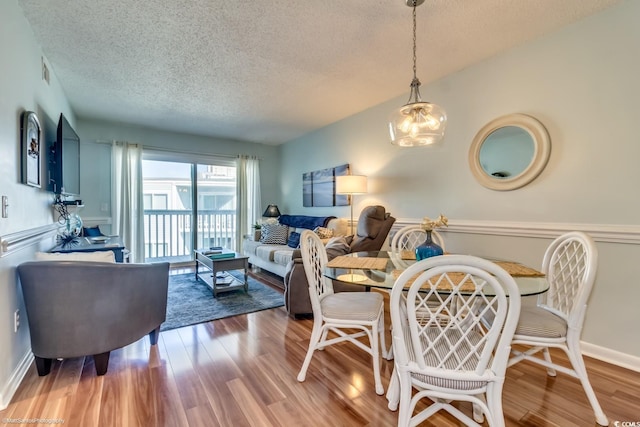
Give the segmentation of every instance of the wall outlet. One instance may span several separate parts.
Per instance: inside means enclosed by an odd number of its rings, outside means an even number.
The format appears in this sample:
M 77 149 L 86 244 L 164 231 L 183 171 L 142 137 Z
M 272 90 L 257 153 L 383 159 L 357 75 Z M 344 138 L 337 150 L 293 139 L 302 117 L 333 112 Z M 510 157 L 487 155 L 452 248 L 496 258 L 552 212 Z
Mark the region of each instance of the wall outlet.
M 18 329 L 20 325 L 20 312 L 18 308 L 14 313 L 14 333 L 17 333 Z

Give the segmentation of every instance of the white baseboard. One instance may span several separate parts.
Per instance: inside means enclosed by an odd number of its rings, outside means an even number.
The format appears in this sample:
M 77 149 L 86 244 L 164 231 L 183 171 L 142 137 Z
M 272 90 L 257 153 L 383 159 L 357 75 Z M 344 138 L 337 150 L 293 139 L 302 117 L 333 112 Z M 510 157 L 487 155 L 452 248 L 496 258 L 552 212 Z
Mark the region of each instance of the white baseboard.
M 618 366 L 638 372 L 640 372 L 640 357 L 635 356 L 585 342 L 581 341 L 581 349 L 583 354 L 590 357 Z
M 6 409 L 11 401 L 12 398 L 26 374 L 34 359 L 31 350 L 28 350 L 13 373 L 9 381 L 5 384 L 0 393 L 0 411 Z

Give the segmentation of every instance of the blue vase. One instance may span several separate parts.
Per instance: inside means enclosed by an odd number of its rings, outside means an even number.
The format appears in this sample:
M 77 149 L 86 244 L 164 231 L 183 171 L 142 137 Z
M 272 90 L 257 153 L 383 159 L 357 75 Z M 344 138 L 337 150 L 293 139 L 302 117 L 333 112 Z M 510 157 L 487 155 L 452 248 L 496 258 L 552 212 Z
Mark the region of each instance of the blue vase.
M 425 242 L 418 246 L 417 246 L 415 250 L 416 254 L 416 259 L 419 261 L 431 257 L 436 256 L 443 255 L 443 249 L 438 245 L 432 241 L 432 234 L 431 230 L 427 230 L 426 233 L 427 236 Z

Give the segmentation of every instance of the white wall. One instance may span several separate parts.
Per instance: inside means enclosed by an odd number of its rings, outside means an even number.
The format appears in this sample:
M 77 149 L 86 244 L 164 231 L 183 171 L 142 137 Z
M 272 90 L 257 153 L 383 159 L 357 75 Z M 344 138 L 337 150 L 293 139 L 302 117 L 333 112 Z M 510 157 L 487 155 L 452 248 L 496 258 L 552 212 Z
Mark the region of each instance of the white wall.
M 81 149 L 81 198 L 85 206 L 80 214 L 82 218 L 94 222 L 110 220 L 111 174 L 110 170 L 111 150 L 109 144 L 99 143 L 115 140 L 141 143 L 146 148 L 156 148 L 183 153 L 203 153 L 213 156 L 217 155 L 224 156 L 249 155 L 256 156 L 260 159 L 260 169 L 262 184 L 261 192 L 264 208 L 270 203 L 279 203 L 280 195 L 278 184 L 280 168 L 279 147 L 238 141 L 234 141 L 161 131 L 141 127 L 88 119 L 78 119 L 77 131 L 83 143 Z M 101 210 L 106 203 L 109 208 L 105 211 Z
M 390 112 L 407 102 L 404 95 L 284 145 L 282 153 L 284 211 L 302 214 L 349 216 L 349 208 L 303 208 L 302 203 L 302 173 L 345 163 L 351 163 L 353 173 L 369 175 L 369 194 L 356 197 L 355 216 L 367 204 L 381 203 L 397 218 L 409 222 L 444 213 L 458 233 L 447 232 L 447 249 L 460 252 L 499 256 L 539 265 L 545 248 L 555 231 L 580 228 L 599 234 L 600 267 L 597 282 L 589 306 L 583 341 L 640 358 L 640 340 L 632 325 L 640 323 L 638 275 L 640 202 L 638 196 L 640 146 L 637 135 L 637 121 L 640 116 L 640 58 L 638 54 L 640 31 L 636 17 L 640 15 L 640 2 L 624 2 L 619 5 L 573 25 L 449 76 L 422 88 L 423 98 L 445 107 L 449 119 L 446 138 L 439 146 L 408 149 L 390 145 L 386 125 Z M 474 136 L 486 123 L 500 116 L 516 112 L 529 114 L 539 119 L 549 131 L 552 143 L 551 157 L 547 167 L 534 182 L 516 191 L 500 192 L 487 189 L 475 182 L 468 166 L 467 155 Z M 611 243 L 606 230 L 613 230 L 623 236 L 626 229 L 633 234 L 630 244 Z M 506 223 L 516 223 L 514 236 L 495 236 Z M 462 233 L 461 223 L 474 228 L 474 234 Z M 424 46 L 418 56 L 429 55 L 429 48 Z
M 0 239 L 28 230 L 52 224 L 52 195 L 46 192 L 44 150 L 42 150 L 42 190 L 21 184 L 20 155 L 20 119 L 24 110 L 36 112 L 43 128 L 42 143 L 54 140 L 58 118 L 61 112 L 73 122 L 73 115 L 52 69 L 51 84 L 47 85 L 41 78 L 41 49 L 36 43 L 30 28 L 15 0 L 4 0 L 0 5 L 0 193 L 9 197 L 9 218 L 0 218 Z M 38 246 L 32 245 L 20 250 L 10 251 L 0 259 L 0 409 L 6 406 L 21 378 L 26 363 L 31 363 L 27 321 L 20 288 L 17 282 L 15 266 L 24 261 L 30 260 Z M 22 325 L 16 334 L 13 330 L 13 316 L 16 308 L 22 312 Z

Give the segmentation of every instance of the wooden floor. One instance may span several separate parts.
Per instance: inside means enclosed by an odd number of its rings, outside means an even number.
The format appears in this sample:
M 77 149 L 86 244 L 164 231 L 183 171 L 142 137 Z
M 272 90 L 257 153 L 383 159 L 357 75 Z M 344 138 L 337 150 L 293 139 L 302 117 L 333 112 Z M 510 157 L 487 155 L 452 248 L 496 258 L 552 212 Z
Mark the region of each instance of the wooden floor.
M 66 426 L 337 426 L 391 426 L 397 423 L 397 413 L 388 411 L 386 397 L 375 395 L 370 358 L 363 352 L 347 342 L 315 353 L 305 383 L 296 382 L 296 377 L 307 348 L 313 320 L 294 320 L 288 317 L 284 307 L 229 318 L 161 333 L 158 345 L 150 347 L 148 337 L 112 353 L 106 376 L 96 377 L 91 357 L 55 361 L 51 374 L 40 378 L 32 365 L 8 408 L 0 413 L 1 426 L 13 419 L 63 420 Z M 595 420 L 578 380 L 561 374 L 555 378 L 547 377 L 544 369 L 525 361 L 508 370 L 504 391 L 504 409 L 507 426 L 594 426 Z M 587 358 L 586 362 L 592 384 L 609 421 L 640 421 L 640 374 Z M 447 415 L 438 414 L 423 425 L 454 426 L 461 425 Z M 392 370 L 392 362 L 382 361 L 383 383 L 386 389 Z M 465 404 L 460 404 L 463 411 L 470 408 Z

